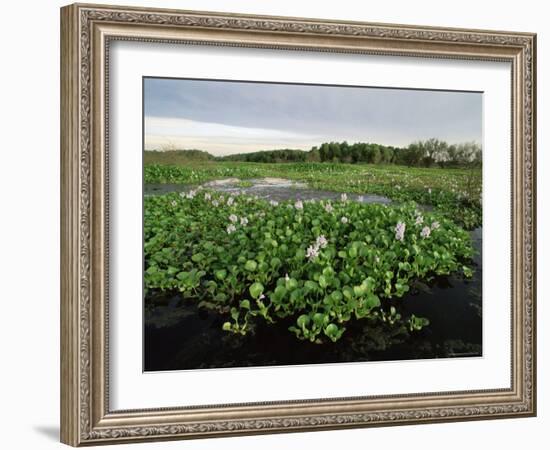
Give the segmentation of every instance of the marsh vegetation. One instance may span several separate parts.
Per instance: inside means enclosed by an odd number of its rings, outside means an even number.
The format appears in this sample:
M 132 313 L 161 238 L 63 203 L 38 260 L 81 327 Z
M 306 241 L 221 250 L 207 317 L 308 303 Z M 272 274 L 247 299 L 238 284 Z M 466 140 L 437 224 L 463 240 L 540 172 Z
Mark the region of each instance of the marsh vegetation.
M 144 232 L 146 329 L 151 337 L 148 354 L 151 369 L 182 368 L 293 363 L 289 357 L 272 350 L 260 357 L 259 343 L 275 339 L 285 349 L 293 339 L 305 362 L 381 359 L 427 357 L 480 354 L 480 246 L 471 229 L 479 236 L 482 216 L 481 167 L 472 165 L 460 168 L 410 167 L 393 164 L 360 164 L 328 162 L 249 162 L 218 160 L 201 155 L 183 164 L 171 164 L 182 156 L 158 157 L 149 154 L 145 167 Z M 183 360 L 176 349 L 161 361 L 154 336 L 189 326 L 190 317 L 200 318 L 202 343 L 212 341 L 212 332 L 224 337 L 217 344 L 250 353 L 239 361 L 219 359 L 198 364 L 187 353 Z M 459 298 L 460 309 L 473 330 L 460 333 L 456 330 L 445 338 L 441 322 L 433 326 L 434 317 L 446 324 L 453 319 L 436 312 L 442 303 L 441 295 L 450 295 Z M 425 297 L 417 310 L 412 302 L 421 295 L 441 304 L 434 308 Z M 314 357 L 311 345 L 328 349 Z M 410 345 L 422 341 L 419 351 L 412 351 Z

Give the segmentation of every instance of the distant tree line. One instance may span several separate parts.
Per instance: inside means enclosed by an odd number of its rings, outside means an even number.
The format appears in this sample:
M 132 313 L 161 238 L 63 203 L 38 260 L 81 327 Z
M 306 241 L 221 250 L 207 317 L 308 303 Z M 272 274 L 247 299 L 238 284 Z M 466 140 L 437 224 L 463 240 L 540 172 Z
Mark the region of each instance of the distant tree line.
M 394 162 L 397 153 L 399 149 L 391 146 L 386 146 L 378 144 L 357 142 L 359 143 L 349 144 L 346 141 L 342 142 L 337 142 L 323 143 L 318 147 L 314 147 L 310 150 L 308 160 L 311 161 L 330 162 L 353 163 L 390 164 Z
M 406 147 L 402 148 L 371 143 L 357 142 L 349 145 L 346 141 L 323 143 L 319 146 L 314 146 L 308 151 L 293 149 L 285 149 L 236 154 L 220 157 L 215 157 L 208 152 L 194 149 L 186 150 L 145 151 L 145 163 L 177 163 L 181 161 L 208 161 L 213 160 L 270 163 L 301 162 L 321 162 L 381 164 L 388 164 L 405 165 L 411 167 L 472 167 L 481 166 L 482 160 L 482 149 L 476 142 L 467 142 L 456 144 L 449 143 L 433 138 L 423 141 L 416 141 Z
M 400 151 L 396 162 L 403 165 L 412 166 L 431 167 L 436 165 L 442 167 L 461 167 L 482 166 L 482 148 L 475 142 L 467 142 L 456 144 L 449 144 L 444 141 L 433 138 L 425 141 L 416 141 Z
M 205 151 L 194 149 L 189 149 L 187 150 L 149 150 L 144 152 L 144 163 L 159 163 L 170 164 L 177 163 L 180 161 L 207 161 L 214 160 L 216 157 Z
M 291 149 L 279 149 L 281 150 L 262 151 L 250 153 L 238 154 L 230 155 L 218 158 L 219 160 L 251 162 L 273 163 L 290 162 L 303 162 L 308 161 L 308 156 L 310 152 L 301 150 Z
M 216 158 L 220 160 L 270 163 L 293 162 L 327 162 L 381 164 L 394 164 L 421 167 L 454 167 L 477 166 L 481 165 L 482 157 L 481 147 L 476 142 L 471 142 L 456 144 L 449 144 L 444 141 L 433 138 L 423 141 L 417 141 L 404 148 L 361 142 L 349 144 L 345 141 L 324 143 L 307 151 L 287 149 L 238 154 Z

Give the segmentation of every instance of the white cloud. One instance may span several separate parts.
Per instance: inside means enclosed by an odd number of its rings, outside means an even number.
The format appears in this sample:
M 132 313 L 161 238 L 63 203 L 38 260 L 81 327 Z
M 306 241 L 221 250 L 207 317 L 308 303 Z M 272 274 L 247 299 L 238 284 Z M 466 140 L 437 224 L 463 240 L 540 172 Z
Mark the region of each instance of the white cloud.
M 288 148 L 309 150 L 313 145 L 317 145 L 322 137 L 279 130 L 234 126 L 177 118 L 145 117 L 145 150 L 188 149 L 199 149 L 207 151 L 217 156 L 235 153 L 244 153 L 265 150 Z

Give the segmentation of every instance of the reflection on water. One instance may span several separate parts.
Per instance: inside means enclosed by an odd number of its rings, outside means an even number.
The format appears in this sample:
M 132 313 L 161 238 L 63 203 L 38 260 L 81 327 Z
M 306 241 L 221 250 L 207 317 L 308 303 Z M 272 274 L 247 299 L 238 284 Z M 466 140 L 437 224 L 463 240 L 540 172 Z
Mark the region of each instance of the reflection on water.
M 334 200 L 339 199 L 341 194 L 337 192 L 323 191 L 308 188 L 305 184 L 286 179 L 276 178 L 269 178 L 253 179 L 242 181 L 236 178 L 230 178 L 228 179 L 216 180 L 202 184 L 204 188 L 212 189 L 218 191 L 231 193 L 242 192 L 249 195 L 256 195 L 260 198 L 269 199 L 279 201 L 294 199 L 307 200 L 313 199 L 320 200 Z M 192 189 L 196 189 L 196 186 L 177 184 L 146 184 L 144 187 L 144 195 L 158 195 L 173 192 L 186 192 Z M 366 194 L 361 196 L 357 195 L 347 195 L 352 200 L 361 201 L 365 203 L 381 203 L 386 204 L 392 201 L 388 198 L 380 195 Z
M 160 295 L 146 299 L 144 369 L 148 371 L 307 364 L 482 356 L 482 299 L 481 290 L 482 262 L 481 245 L 482 229 L 478 228 L 471 233 L 476 250 L 474 278 L 468 280 L 454 276 L 437 278 L 429 284 L 417 283 L 405 297 L 390 302 L 405 316 L 415 315 L 429 318 L 431 324 L 420 332 L 410 333 L 406 327 L 394 328 L 383 323 L 364 320 L 346 324 L 347 330 L 340 341 L 320 345 L 298 340 L 287 328 L 292 324 L 286 320 L 270 325 L 259 321 L 254 334 L 239 336 L 221 330 L 225 318 L 208 310 L 200 309 L 190 302 L 185 302 L 177 295 Z

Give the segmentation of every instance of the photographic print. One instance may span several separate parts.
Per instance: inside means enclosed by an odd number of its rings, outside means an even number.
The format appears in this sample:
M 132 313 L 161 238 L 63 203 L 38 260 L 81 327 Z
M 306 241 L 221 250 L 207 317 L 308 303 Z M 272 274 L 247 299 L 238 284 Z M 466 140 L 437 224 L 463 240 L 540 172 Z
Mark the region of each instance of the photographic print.
M 61 283 L 61 442 L 75 446 L 536 416 L 536 37 L 534 33 L 247 15 L 241 14 L 74 4 L 61 8 Z
M 144 371 L 152 371 L 464 357 L 482 356 L 482 92 L 451 91 L 147 77 L 143 79 L 144 167 Z

